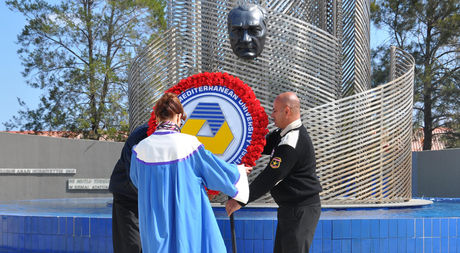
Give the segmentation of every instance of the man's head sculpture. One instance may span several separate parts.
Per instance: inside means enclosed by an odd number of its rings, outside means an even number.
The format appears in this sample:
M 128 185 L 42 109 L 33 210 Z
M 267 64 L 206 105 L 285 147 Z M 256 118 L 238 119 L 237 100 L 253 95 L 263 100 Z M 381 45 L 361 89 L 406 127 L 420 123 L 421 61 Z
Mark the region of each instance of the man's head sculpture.
M 263 50 L 265 42 L 267 31 L 265 20 L 266 12 L 262 7 L 252 4 L 244 4 L 236 7 L 229 12 L 228 17 L 228 29 L 231 47 L 233 51 L 239 58 L 248 59 L 253 59 L 259 56 Z

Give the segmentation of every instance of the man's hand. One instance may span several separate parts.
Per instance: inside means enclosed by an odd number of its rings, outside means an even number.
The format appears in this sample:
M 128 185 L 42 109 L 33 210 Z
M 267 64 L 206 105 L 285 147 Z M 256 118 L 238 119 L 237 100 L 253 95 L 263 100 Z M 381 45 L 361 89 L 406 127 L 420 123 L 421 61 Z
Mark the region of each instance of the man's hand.
M 241 207 L 241 206 L 237 201 L 233 199 L 229 199 L 226 204 L 226 209 L 228 216 L 229 216 L 234 212 L 240 209 Z
M 253 169 L 253 167 L 246 167 L 245 165 L 246 172 L 248 176 L 252 171 Z

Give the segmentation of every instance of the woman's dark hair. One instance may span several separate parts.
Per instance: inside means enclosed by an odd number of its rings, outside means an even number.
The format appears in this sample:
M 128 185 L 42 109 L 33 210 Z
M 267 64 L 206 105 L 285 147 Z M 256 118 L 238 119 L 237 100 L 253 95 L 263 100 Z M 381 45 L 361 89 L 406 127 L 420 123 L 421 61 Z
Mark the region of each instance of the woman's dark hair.
M 170 119 L 175 114 L 182 114 L 182 119 L 184 120 L 186 119 L 186 115 L 185 113 L 182 105 L 176 94 L 172 93 L 165 93 L 157 102 L 154 109 L 154 113 L 156 117 L 159 121 L 167 119 Z

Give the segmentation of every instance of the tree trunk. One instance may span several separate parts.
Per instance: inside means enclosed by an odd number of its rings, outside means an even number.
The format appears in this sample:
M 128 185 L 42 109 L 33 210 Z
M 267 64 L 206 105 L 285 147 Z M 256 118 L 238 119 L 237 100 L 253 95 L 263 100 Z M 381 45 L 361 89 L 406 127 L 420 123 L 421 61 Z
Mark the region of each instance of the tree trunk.
M 432 126 L 433 118 L 432 120 L 431 104 L 429 99 L 425 98 L 424 105 L 424 125 L 423 130 L 424 134 L 423 145 L 423 150 L 431 150 L 432 146 Z
M 96 71 L 95 69 L 94 52 L 93 53 L 94 46 L 92 26 L 91 22 L 92 12 L 92 7 L 93 1 L 85 1 L 86 28 L 88 35 L 88 65 L 89 63 L 88 70 L 89 91 L 90 107 L 90 130 L 89 139 L 99 139 L 98 127 L 100 119 L 97 108 L 97 92 L 95 75 Z
M 431 150 L 432 146 L 432 141 L 433 119 L 432 113 L 433 97 L 432 71 L 431 64 L 431 56 L 432 52 L 431 47 L 431 32 L 432 28 L 431 24 L 427 21 L 427 26 L 425 44 L 426 42 L 425 51 L 425 55 L 423 61 L 424 69 L 423 78 L 422 82 L 424 87 L 423 92 L 423 97 L 424 109 L 423 107 L 424 115 L 424 131 L 423 150 Z
M 110 16 L 108 24 L 108 29 L 107 34 L 105 40 L 107 44 L 106 46 L 107 46 L 105 58 L 105 73 L 104 78 L 101 95 L 99 102 L 98 109 L 98 115 L 102 116 L 104 112 L 105 106 L 105 101 L 108 91 L 110 79 L 110 75 L 112 75 L 112 71 L 111 67 L 112 63 L 111 59 L 112 53 L 112 46 L 113 44 L 112 39 L 114 27 L 114 19 L 115 11 L 114 7 L 112 7 Z M 101 118 L 100 121 L 102 120 Z

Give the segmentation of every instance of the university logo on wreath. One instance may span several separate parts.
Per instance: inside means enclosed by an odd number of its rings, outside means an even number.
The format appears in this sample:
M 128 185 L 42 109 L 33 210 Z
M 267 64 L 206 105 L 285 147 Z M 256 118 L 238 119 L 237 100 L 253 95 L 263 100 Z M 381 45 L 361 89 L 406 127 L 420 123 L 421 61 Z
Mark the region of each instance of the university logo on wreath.
M 177 95 L 183 106 L 188 117 L 187 121 L 182 126 L 181 132 L 196 136 L 204 144 L 205 148 L 229 163 L 242 164 L 249 166 L 255 166 L 255 161 L 260 157 L 265 145 L 265 136 L 267 132 L 268 118 L 263 108 L 250 87 L 238 78 L 225 73 L 216 72 L 212 73 L 205 72 L 196 74 L 184 79 L 166 91 Z M 146 134 L 150 135 L 154 133 L 158 122 L 153 110 L 148 122 L 149 128 Z
M 224 86 L 202 86 L 191 88 L 183 92 L 178 96 L 188 116 L 187 120 L 183 126 L 181 132 L 197 136 L 198 140 L 204 144 L 205 148 L 217 155 L 224 160 L 231 163 L 239 164 L 246 153 L 246 148 L 250 144 L 253 131 L 253 125 L 252 118 L 244 102 L 230 89 Z

